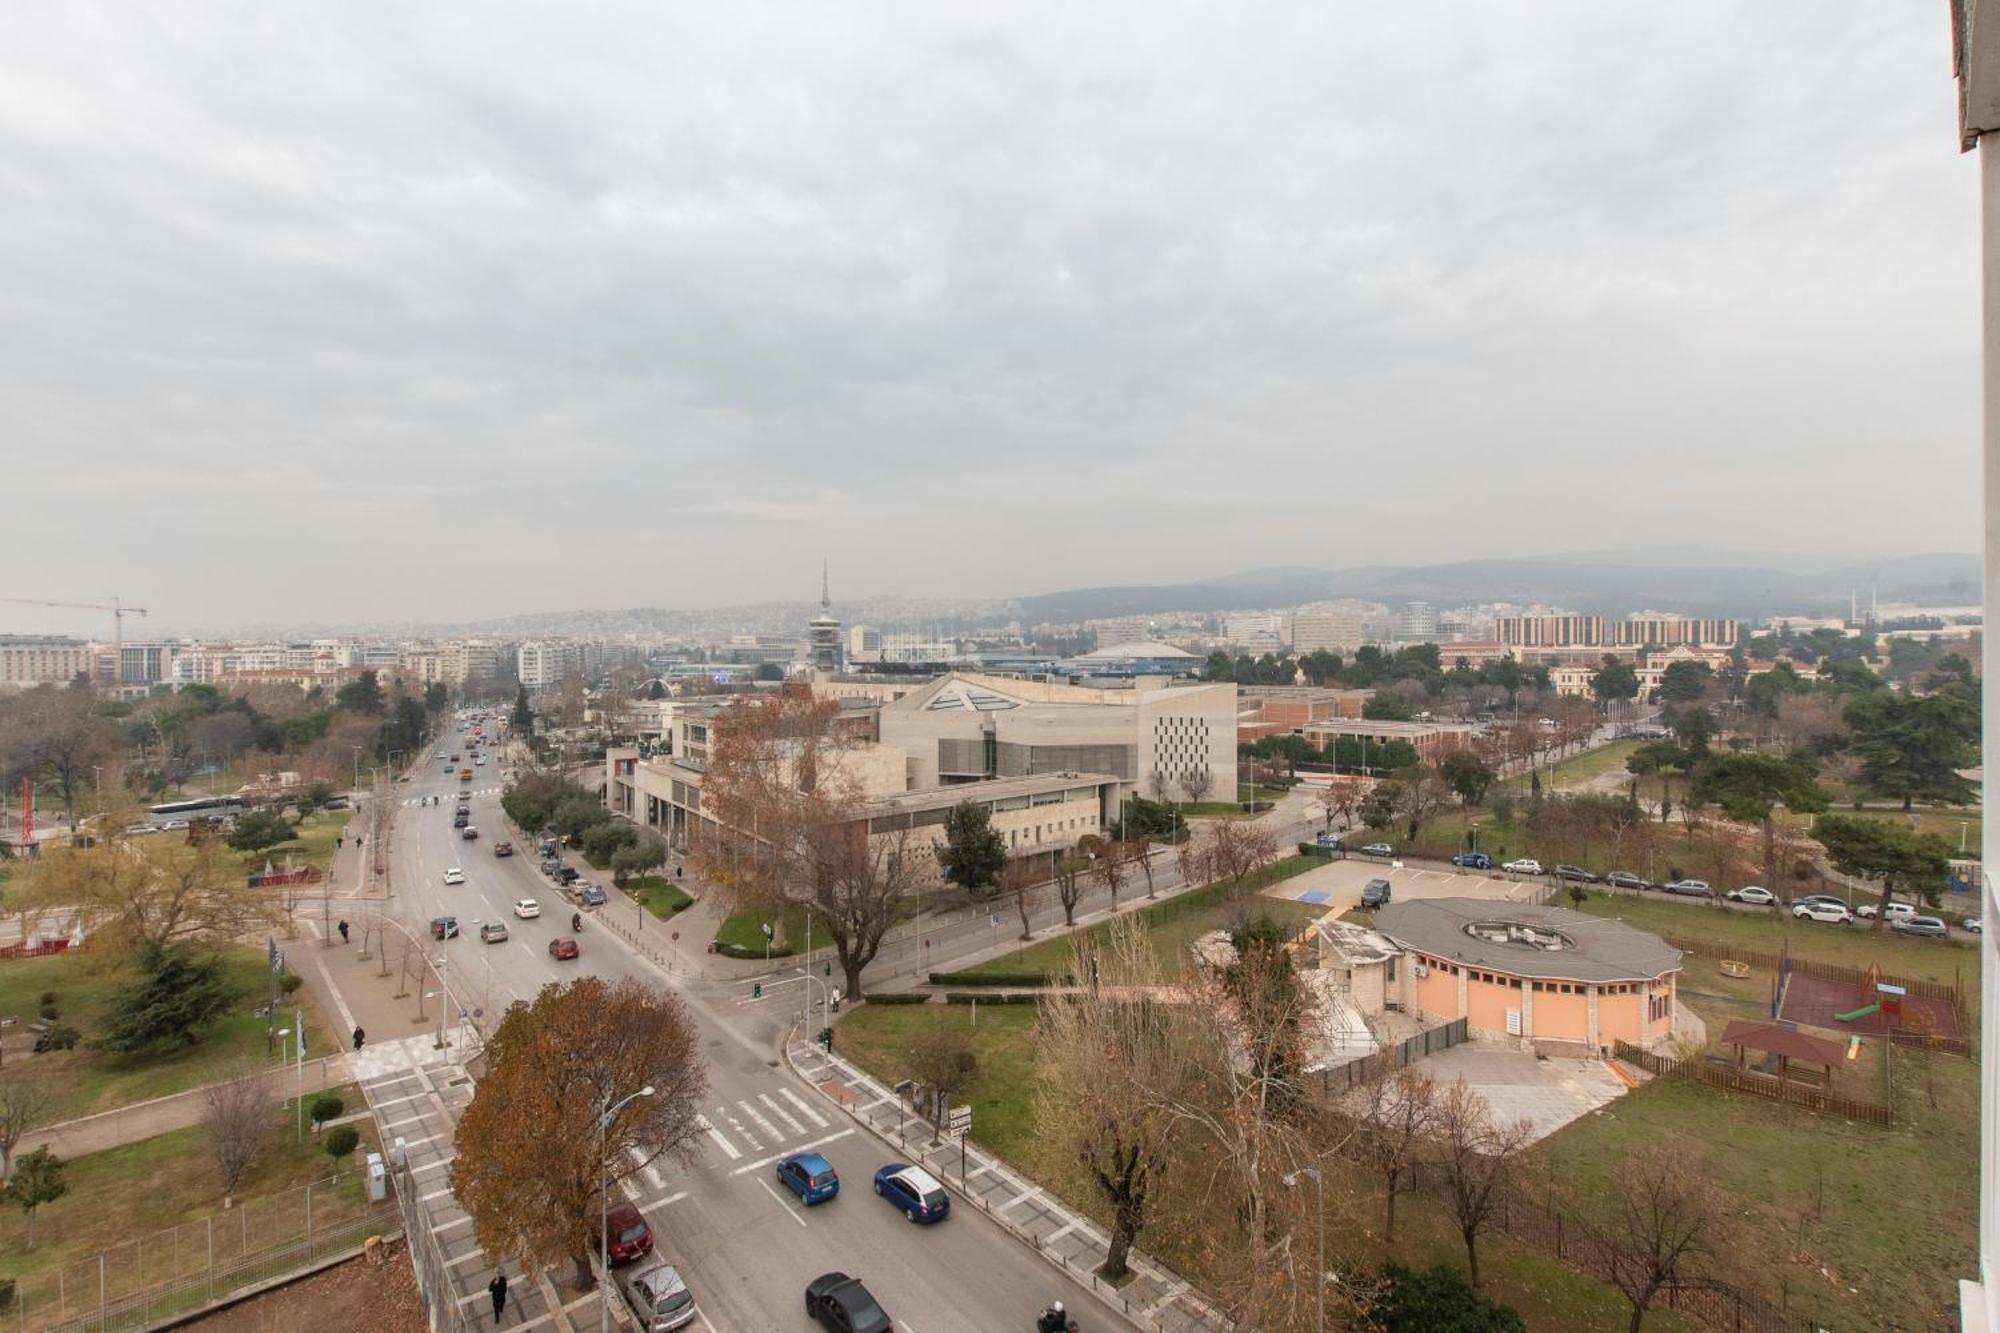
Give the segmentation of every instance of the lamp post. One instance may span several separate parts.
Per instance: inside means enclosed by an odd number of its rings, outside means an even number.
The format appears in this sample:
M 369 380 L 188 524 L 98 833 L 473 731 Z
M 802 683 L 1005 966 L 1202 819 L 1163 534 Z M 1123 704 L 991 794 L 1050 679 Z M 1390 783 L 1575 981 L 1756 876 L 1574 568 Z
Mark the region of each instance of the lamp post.
M 1324 1289 L 1326 1277 L 1324 1265 L 1324 1216 L 1323 1179 L 1317 1167 L 1304 1167 L 1282 1176 L 1282 1182 L 1288 1187 L 1295 1187 L 1300 1176 L 1307 1176 L 1315 1183 L 1317 1236 L 1317 1249 L 1315 1283 L 1316 1312 L 1315 1323 L 1316 1333 L 1324 1333 Z
M 619 1111 L 632 1101 L 642 1097 L 651 1097 L 656 1089 L 650 1084 L 614 1103 L 608 1101 L 599 1123 L 600 1199 L 600 1284 L 602 1288 L 600 1308 L 600 1333 L 608 1333 L 610 1326 L 610 1303 L 608 1245 L 608 1163 L 606 1159 L 606 1141 L 609 1125 Z

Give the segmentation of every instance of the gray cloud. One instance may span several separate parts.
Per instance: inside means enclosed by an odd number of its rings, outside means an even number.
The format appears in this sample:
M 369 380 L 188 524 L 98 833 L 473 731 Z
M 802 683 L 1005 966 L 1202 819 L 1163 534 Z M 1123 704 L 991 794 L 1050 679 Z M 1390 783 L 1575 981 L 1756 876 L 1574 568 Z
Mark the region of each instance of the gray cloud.
M 1089 582 L 1199 577 L 1249 565 L 1363 563 L 1707 540 L 1737 548 L 1967 548 L 1978 530 L 1974 174 L 1956 152 L 1942 18 L 1788 3 L 1533 7 L 1049 5 L 990 14 L 944 6 L 713 9 L 202 5 L 140 11 L 61 6 L 14 15 L 0 58 L 0 357 L 10 503 L 0 555 L 26 595 L 127 595 L 186 625 L 282 617 L 440 619 L 573 604 L 709 604 L 807 591 L 824 552 L 849 592 L 1005 594 Z M 43 622 L 0 608 L 0 629 Z

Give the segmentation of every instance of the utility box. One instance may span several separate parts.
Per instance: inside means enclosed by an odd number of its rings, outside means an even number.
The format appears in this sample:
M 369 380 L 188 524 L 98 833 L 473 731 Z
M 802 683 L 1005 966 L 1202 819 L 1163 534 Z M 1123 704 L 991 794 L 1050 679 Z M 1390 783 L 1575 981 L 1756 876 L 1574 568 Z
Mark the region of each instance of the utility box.
M 398 1135 L 392 1141 L 390 1156 L 390 1164 L 401 1170 L 406 1164 L 406 1141 L 404 1136 Z M 378 1156 L 376 1153 L 370 1156 Z
M 367 1191 L 369 1199 L 373 1202 L 383 1202 L 386 1198 L 386 1173 L 381 1153 L 370 1153 L 367 1157 Z

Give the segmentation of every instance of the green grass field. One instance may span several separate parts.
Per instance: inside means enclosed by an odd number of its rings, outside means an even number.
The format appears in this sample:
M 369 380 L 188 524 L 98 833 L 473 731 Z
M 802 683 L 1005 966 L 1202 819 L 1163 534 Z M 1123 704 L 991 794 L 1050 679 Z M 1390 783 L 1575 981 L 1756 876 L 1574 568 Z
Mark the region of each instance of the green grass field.
M 666 918 L 686 909 L 694 900 L 672 882 L 659 875 L 634 876 L 627 880 L 624 887 L 657 918 Z M 761 931 L 758 943 L 761 945 Z
M 336 840 L 344 834 L 351 812 L 345 809 L 315 812 L 299 825 L 292 840 L 259 852 L 239 854 L 246 873 L 261 869 L 267 861 L 280 868 L 288 862 L 295 865 L 312 865 L 323 873 L 328 870 L 336 850 Z
M 1234 924 L 1237 911 L 1220 886 L 1212 885 L 1140 908 L 1137 912 L 1163 968 L 1176 969 L 1187 946 L 1202 935 Z M 1252 916 L 1267 915 L 1293 928 L 1324 914 L 1322 907 L 1258 894 L 1257 890 L 1323 864 L 1320 860 L 1293 854 L 1274 863 L 1254 878 L 1246 890 L 1245 910 Z M 1052 978 L 1065 975 L 1073 955 L 1073 936 L 1060 934 L 965 970 L 976 975 L 999 975 L 1036 971 Z M 1101 923 L 1088 929 L 1091 937 L 1101 942 L 1109 938 L 1109 924 Z
M 113 993 L 126 982 L 126 974 L 85 953 L 12 961 L 0 966 L 0 1015 L 17 1017 L 24 1024 L 36 1016 L 42 992 L 55 991 L 61 1021 L 77 1028 L 83 1039 L 73 1051 L 10 1056 L 48 1078 L 57 1103 L 51 1119 L 66 1119 L 185 1090 L 223 1076 L 243 1065 L 262 1066 L 280 1058 L 266 1053 L 267 1021 L 251 1012 L 269 998 L 269 976 L 261 949 L 238 947 L 230 951 L 228 972 L 240 995 L 232 1011 L 209 1028 L 195 1046 L 160 1054 L 120 1055 L 91 1048 L 91 1039 L 101 1033 Z M 279 1026 L 290 1026 L 294 1007 L 306 1011 L 308 1057 L 337 1049 L 339 1038 L 303 988 L 283 1000 Z M 318 947 L 302 940 L 294 948 Z
M 718 946 L 732 946 L 748 953 L 762 955 L 766 942 L 761 926 L 771 917 L 760 911 L 752 910 L 734 914 L 723 921 L 714 937 Z M 794 907 L 786 912 L 783 932 L 772 946 L 770 956 L 776 958 L 804 951 L 807 918 L 802 908 Z M 817 931 L 815 947 L 822 947 L 828 943 L 823 931 Z
M 973 1107 L 973 1138 L 1012 1161 L 1028 1161 L 1033 1155 L 1032 1100 L 1036 1007 L 1025 1005 L 867 1005 L 842 1018 L 836 1032 L 836 1051 L 891 1084 L 911 1076 L 909 1056 L 919 1034 L 936 1024 L 963 1024 L 972 1036 L 978 1061 L 973 1080 L 961 1101 Z

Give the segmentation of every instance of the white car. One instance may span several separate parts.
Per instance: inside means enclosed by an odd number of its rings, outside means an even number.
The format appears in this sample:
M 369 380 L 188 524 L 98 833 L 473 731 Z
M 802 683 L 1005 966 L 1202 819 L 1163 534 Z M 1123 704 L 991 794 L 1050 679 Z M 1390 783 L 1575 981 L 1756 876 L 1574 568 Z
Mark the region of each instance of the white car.
M 1853 916 L 1845 906 L 1822 901 L 1810 902 L 1802 902 L 1794 904 L 1793 913 L 1795 918 L 1812 920 L 1817 922 L 1839 924 L 1851 923 Z
M 532 898 L 523 898 L 514 902 L 512 909 L 517 918 L 527 919 L 539 917 L 541 911 L 538 901 Z
M 1542 865 L 1537 860 L 1529 858 L 1522 858 L 1502 864 L 1502 869 L 1510 873 L 1528 875 L 1540 875 L 1544 873 Z
M 462 868 L 453 867 L 446 870 L 443 875 L 443 883 L 447 885 L 457 885 L 465 883 L 465 876 Z
M 1730 900 L 1752 905 L 1770 906 L 1777 903 L 1776 896 L 1766 889 L 1757 885 L 1748 885 L 1728 892 L 1725 896 Z
M 1970 933 L 1983 933 L 1983 924 L 1981 918 L 1968 916 L 1963 919 L 1960 924 L 1961 929 Z
M 1906 919 L 1917 915 L 1916 908 L 1911 904 L 1892 900 L 1888 905 L 1886 911 L 1886 919 L 1892 922 L 1899 919 Z M 1856 907 L 1855 916 L 1864 919 L 1872 919 L 1878 914 L 1879 902 L 1867 902 Z

